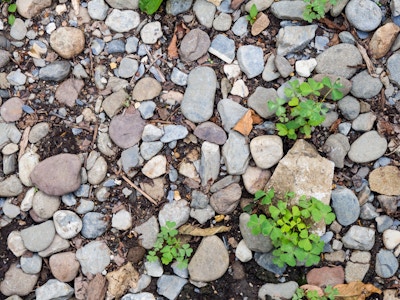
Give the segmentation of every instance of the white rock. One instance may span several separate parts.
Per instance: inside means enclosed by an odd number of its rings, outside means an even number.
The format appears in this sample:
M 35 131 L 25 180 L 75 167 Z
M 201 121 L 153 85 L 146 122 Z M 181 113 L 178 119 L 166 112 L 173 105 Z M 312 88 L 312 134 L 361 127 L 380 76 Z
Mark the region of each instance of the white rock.
M 317 62 L 315 58 L 310 58 L 312 59 L 304 60 L 300 60 L 296 61 L 295 66 L 296 71 L 299 76 L 306 77 L 310 77 L 311 73 L 315 68 L 317 66 Z
M 273 166 L 279 162 L 283 155 L 283 145 L 282 140 L 279 136 L 267 135 L 258 136 L 250 141 L 250 150 L 253 158 L 257 166 L 264 169 L 267 169 Z
M 400 231 L 396 230 L 388 229 L 383 232 L 383 242 L 385 247 L 390 250 L 394 249 L 396 246 L 400 244 Z
M 30 175 L 33 170 L 39 162 L 40 158 L 38 154 L 32 151 L 27 151 L 19 160 L 18 164 L 19 170 L 19 177 L 22 183 L 26 186 L 32 186 L 32 182 L 30 178 Z
M 224 67 L 224 72 L 226 75 L 228 79 L 235 79 L 239 77 L 241 73 L 241 71 L 240 67 L 237 62 L 235 62 L 231 64 L 225 64 Z
M 59 210 L 54 213 L 53 218 L 55 228 L 59 236 L 65 239 L 70 239 L 74 237 L 81 231 L 82 227 L 82 221 L 79 216 L 75 213 L 71 211 L 67 210 Z
M 242 79 L 239 79 L 234 83 L 232 88 L 230 92 L 232 95 L 236 95 L 243 98 L 248 96 L 249 95 L 249 91 L 246 85 Z
M 17 257 L 19 257 L 23 255 L 27 250 L 24 245 L 21 235 L 19 231 L 13 231 L 8 235 L 7 240 L 7 245 L 11 252 Z
M 163 272 L 163 268 L 161 263 L 160 260 L 156 260 L 158 261 L 152 262 L 146 261 L 144 264 L 147 274 L 152 277 L 158 277 L 162 276 Z
M 96 159 L 95 163 L 92 168 L 88 171 L 88 181 L 90 184 L 97 185 L 101 183 L 104 179 L 107 173 L 107 163 L 104 157 L 101 156 Z
M 145 25 L 140 32 L 140 33 L 143 43 L 148 44 L 152 44 L 156 43 L 159 38 L 163 35 L 160 22 L 156 21 L 157 22 L 152 22 Z
M 113 215 L 112 220 L 112 227 L 117 229 L 120 230 L 128 230 L 132 225 L 132 218 L 130 213 L 124 209 L 117 212 L 117 213 Z
M 20 210 L 19 206 L 15 205 L 11 203 L 11 200 L 8 200 L 4 203 L 3 208 L 3 214 L 12 219 L 19 215 L 20 214 Z
M 238 245 L 235 252 L 235 256 L 242 262 L 247 262 L 251 260 L 252 258 L 252 252 L 247 246 L 244 240 L 241 240 Z
M 144 165 L 142 169 L 142 173 L 146 176 L 152 179 L 156 178 L 166 173 L 167 161 L 165 156 L 161 155 L 157 155 L 150 160 Z
M 28 211 L 32 208 L 33 198 L 36 192 L 35 188 L 33 187 L 26 192 L 25 196 L 20 205 L 21 212 L 22 211 L 26 212 Z

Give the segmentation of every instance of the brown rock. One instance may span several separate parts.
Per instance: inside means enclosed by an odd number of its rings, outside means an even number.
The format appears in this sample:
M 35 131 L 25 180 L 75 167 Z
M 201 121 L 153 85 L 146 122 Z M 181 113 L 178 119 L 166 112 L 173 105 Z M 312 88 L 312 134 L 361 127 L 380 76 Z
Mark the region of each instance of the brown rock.
M 75 252 L 64 252 L 62 253 L 58 253 L 51 256 L 49 260 L 49 265 L 52 273 L 55 278 L 63 282 L 68 282 L 73 281 L 78 273 L 80 265 L 75 256 Z
M 146 249 L 144 247 L 138 246 L 134 246 L 128 250 L 127 259 L 129 261 L 133 263 L 133 264 L 137 264 L 138 263 L 142 260 L 146 253 Z
M 233 183 L 227 187 L 213 194 L 210 199 L 210 204 L 215 211 L 219 214 L 228 214 L 232 212 L 237 206 L 240 200 L 242 192 L 239 183 Z
M 391 196 L 395 196 L 400 195 L 400 171 L 398 167 L 394 166 L 384 166 L 386 167 L 381 167 L 374 170 L 369 174 L 369 181 L 371 190 L 380 194 Z
M 269 26 L 270 22 L 270 21 L 267 15 L 263 13 L 260 12 L 257 16 L 257 17 L 251 28 L 251 33 L 254 37 L 255 36 L 259 34 Z
M 232 0 L 231 4 L 231 8 L 234 10 L 238 9 L 240 6 L 244 1 L 245 0 Z
M 110 137 L 115 144 L 120 147 L 126 149 L 132 147 L 140 141 L 143 131 L 145 125 L 145 121 L 141 117 L 139 111 L 135 110 L 133 111 L 127 111 L 123 114 L 118 115 L 113 118 L 110 123 L 109 129 L 109 133 Z
M 56 196 L 60 196 L 77 190 L 81 184 L 81 160 L 77 155 L 71 154 L 60 154 L 48 158 L 39 163 L 32 172 L 30 176 L 33 184 L 46 194 Z
M 378 28 L 374 33 L 370 41 L 369 45 L 369 49 L 371 54 L 373 58 L 377 59 L 381 58 L 387 54 L 396 38 L 400 30 L 400 27 L 395 24 L 390 22 Z
M 133 99 L 137 100 L 138 101 L 151 100 L 158 96 L 159 96 L 160 93 L 162 88 L 160 84 L 156 79 L 149 77 L 145 77 L 138 81 L 135 86 L 133 90 L 132 95 Z
M 52 32 L 50 39 L 50 44 L 54 51 L 62 57 L 66 59 L 69 59 L 77 55 L 83 51 L 85 44 L 85 38 L 83 33 L 80 29 L 71 27 L 61 27 Z
M 187 61 L 194 61 L 206 54 L 211 44 L 209 36 L 206 32 L 196 28 L 192 30 L 187 34 L 185 36 L 182 40 L 181 45 L 179 50 L 180 54 L 182 60 Z
M 227 137 L 226 132 L 220 127 L 214 123 L 212 122 L 207 122 L 209 121 L 202 123 L 196 127 L 194 131 L 194 135 L 201 139 L 218 145 L 222 145 L 226 143 Z
M 394 214 L 397 210 L 397 204 L 400 200 L 400 196 L 394 196 L 378 195 L 377 198 L 379 202 L 380 206 L 384 211 L 385 213 L 389 215 Z
M 308 272 L 306 276 L 308 284 L 317 286 L 321 287 L 325 287 L 329 285 L 334 286 L 338 284 L 343 284 L 344 282 L 344 271 L 342 266 L 337 266 L 333 267 L 329 267 L 315 268 Z
M 23 110 L 22 109 L 22 105 L 23 107 L 24 103 L 20 98 L 16 97 L 12 97 L 1 105 L 0 112 L 2 119 L 6 122 L 13 122 L 17 121 L 21 118 Z
M 263 190 L 264 188 L 271 176 L 271 171 L 259 168 L 260 167 L 255 167 L 249 166 L 246 170 L 244 174 L 242 176 L 243 182 L 246 189 L 250 194 L 254 194 L 259 190 Z
M 52 0 L 18 0 L 16 1 L 17 9 L 18 13 L 22 16 L 29 19 L 41 13 L 44 9 L 52 5 Z
M 56 90 L 55 97 L 60 103 L 65 104 L 70 107 L 73 107 L 75 104 L 75 102 L 78 97 L 80 92 L 84 86 L 84 81 L 79 79 L 68 79 L 61 83 Z
M 3 295 L 7 296 L 16 295 L 21 296 L 25 296 L 29 294 L 34 288 L 39 277 L 39 274 L 35 274 L 33 275 L 24 273 L 21 268 L 17 268 L 17 264 L 12 264 L 9 269 L 5 274 L 4 278 L 0 284 L 0 291 Z
M 96 274 L 94 278 L 89 282 L 87 289 L 87 300 L 92 300 L 105 299 L 105 297 L 107 289 L 107 282 L 105 277 L 100 274 Z
M 126 100 L 130 96 L 122 89 L 118 91 L 105 98 L 102 104 L 102 106 L 107 115 L 111 118 L 120 110 Z
M 139 274 L 132 265 L 130 261 L 128 263 L 117 270 L 109 273 L 106 276 L 108 283 L 108 292 L 112 295 L 117 299 L 123 296 L 128 289 L 136 287 L 139 278 Z

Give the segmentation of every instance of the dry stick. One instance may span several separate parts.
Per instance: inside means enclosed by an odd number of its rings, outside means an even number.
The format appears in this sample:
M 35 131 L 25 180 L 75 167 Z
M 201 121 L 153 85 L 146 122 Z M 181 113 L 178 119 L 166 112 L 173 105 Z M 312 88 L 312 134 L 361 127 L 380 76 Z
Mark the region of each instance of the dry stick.
M 23 133 L 20 144 L 20 148 L 18 158 L 18 162 L 22 156 L 25 152 L 25 150 L 28 144 L 29 132 L 30 134 L 31 127 L 29 126 L 27 127 L 26 127 Z
M 358 43 L 357 42 L 357 47 L 365 62 L 369 73 L 372 77 L 379 77 L 376 73 L 376 72 L 375 68 L 368 55 L 366 50 L 363 46 Z
M 122 177 L 128 184 L 139 192 L 148 200 L 156 206 L 158 206 L 158 203 L 153 199 L 146 193 L 136 185 L 128 178 L 124 175 L 122 175 Z

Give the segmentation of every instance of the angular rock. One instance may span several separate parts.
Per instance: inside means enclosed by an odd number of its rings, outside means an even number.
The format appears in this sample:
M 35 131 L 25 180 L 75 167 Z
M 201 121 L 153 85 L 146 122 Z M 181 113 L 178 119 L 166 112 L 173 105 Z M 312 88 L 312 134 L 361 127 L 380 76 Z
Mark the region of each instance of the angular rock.
M 226 215 L 231 213 L 237 206 L 241 197 L 242 192 L 239 184 L 233 183 L 227 187 L 213 194 L 210 199 L 210 204 L 216 212 L 216 213 Z
M 223 99 L 218 102 L 217 109 L 220 115 L 221 120 L 224 128 L 226 132 L 229 132 L 236 124 L 246 113 L 249 110 L 245 108 L 245 107 L 234 101 L 230 99 Z
M 221 145 L 225 144 L 226 140 L 227 140 L 227 136 L 224 130 L 220 127 L 214 123 L 212 122 L 207 121 L 200 124 L 196 127 L 193 133 L 196 136 L 201 139 L 214 144 Z
M 245 137 L 239 133 L 235 131 L 230 131 L 228 139 L 225 144 L 222 148 L 222 155 L 224 159 L 226 168 L 227 168 L 227 172 L 231 175 L 240 175 L 244 173 L 248 165 L 250 157 L 250 151 L 248 143 Z
M 375 241 L 375 230 L 370 228 L 362 227 L 356 225 L 352 225 L 350 229 L 345 235 L 342 239 L 344 246 L 349 249 L 355 249 L 360 250 L 367 251 L 371 250 L 374 245 Z
M 277 36 L 276 42 L 277 50 L 277 54 L 284 56 L 290 53 L 296 52 L 301 50 L 305 48 L 308 44 L 315 36 L 315 32 L 317 28 L 317 25 L 308 25 L 306 26 L 287 26 L 280 29 Z
M 327 154 L 327 156 L 330 160 L 334 162 L 336 168 L 343 168 L 344 166 L 344 159 L 350 149 L 350 145 L 347 137 L 341 133 L 337 133 L 337 134 L 330 135 L 326 141 L 323 147 L 323 151 Z
M 389 249 L 387 250 L 392 250 L 397 247 L 400 243 L 400 231 L 392 229 L 388 229 L 383 232 L 383 241 L 385 248 Z
M 152 179 L 156 178 L 166 173 L 167 161 L 165 156 L 163 155 L 157 155 L 150 160 L 144 165 L 142 169 L 142 173 L 146 176 Z
M 218 34 L 214 39 L 211 44 L 211 45 L 208 50 L 209 52 L 229 64 L 234 60 L 235 56 L 235 45 L 234 41 L 222 34 Z
M 187 61 L 194 61 L 206 54 L 210 46 L 211 42 L 208 34 L 200 29 L 197 28 L 192 30 L 182 39 L 181 44 L 179 51 L 182 60 Z
M 205 141 L 202 145 L 201 150 L 201 154 L 200 171 L 199 171 L 203 186 L 207 185 L 211 185 L 218 178 L 220 167 L 220 150 L 218 145 Z
M 399 26 L 393 23 L 389 22 L 382 26 L 377 29 L 374 33 L 370 41 L 369 46 L 369 50 L 372 54 L 373 58 L 377 59 L 381 58 L 387 54 L 395 40 L 400 30 Z
M 90 274 L 94 275 L 98 273 L 101 273 L 110 262 L 110 254 L 111 254 L 109 249 L 105 243 L 100 241 L 93 241 L 78 249 L 76 253 L 76 257 L 81 265 L 82 271 L 85 276 Z
M 79 79 L 68 79 L 58 86 L 55 95 L 56 98 L 60 103 L 65 104 L 70 107 L 71 107 L 75 106 L 75 102 L 78 98 L 80 92 L 84 86 L 84 81 Z
M 389 76 L 390 80 L 398 86 L 400 86 L 400 73 L 398 72 L 397 71 L 400 65 L 400 54 L 399 52 L 395 52 L 395 53 L 391 55 L 387 61 L 387 69 L 389 72 Z
M 56 279 L 50 279 L 43 285 L 39 287 L 35 290 L 35 293 L 36 299 L 69 299 L 74 293 L 74 289 L 69 285 Z
M 139 273 L 135 269 L 129 261 L 128 263 L 122 266 L 118 269 L 114 271 L 107 274 L 106 276 L 108 283 L 108 293 L 117 298 L 118 299 L 124 295 L 128 289 L 136 287 L 139 279 Z
M 134 228 L 135 232 L 139 233 L 140 234 L 139 239 L 140 244 L 143 248 L 148 249 L 152 249 L 157 239 L 157 236 L 159 232 L 159 225 L 156 217 L 152 216 L 151 218 L 142 224 Z
M 242 213 L 239 218 L 239 223 L 240 231 L 242 235 L 244 242 L 245 240 L 246 245 L 250 250 L 258 252 L 265 253 L 269 252 L 273 249 L 273 245 L 271 240 L 269 236 L 265 236 L 261 234 L 255 235 L 252 234 L 250 229 L 247 225 L 250 219 L 250 215 L 246 213 Z

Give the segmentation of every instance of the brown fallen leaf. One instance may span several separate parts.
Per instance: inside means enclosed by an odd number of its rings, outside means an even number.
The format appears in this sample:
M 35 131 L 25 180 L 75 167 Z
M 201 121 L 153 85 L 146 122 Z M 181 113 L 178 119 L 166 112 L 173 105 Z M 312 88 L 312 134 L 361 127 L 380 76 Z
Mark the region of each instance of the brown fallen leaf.
M 329 28 L 332 29 L 336 29 L 342 31 L 346 30 L 346 26 L 343 24 L 340 25 L 334 22 L 327 18 L 321 18 L 319 21 L 324 24 Z
M 378 75 L 376 73 L 376 72 L 375 68 L 368 55 L 366 50 L 363 46 L 358 43 L 356 43 L 356 45 L 366 64 L 367 68 L 367 69 L 369 73 L 372 77 L 378 77 Z
M 242 135 L 247 136 L 249 135 L 253 127 L 253 122 L 251 110 L 248 110 L 243 116 L 236 124 L 233 128 L 233 130 L 235 130 L 242 134 Z
M 340 300 L 364 300 L 372 294 L 377 293 L 381 295 L 382 291 L 371 284 L 365 284 L 359 281 L 355 281 L 357 282 L 351 282 L 347 284 L 340 284 L 333 287 L 338 290 L 339 294 L 339 295 L 335 297 L 335 299 Z
M 195 236 L 209 236 L 214 235 L 218 233 L 224 232 L 228 232 L 231 228 L 232 227 L 224 226 L 220 226 L 208 228 L 201 228 L 188 224 L 186 224 L 179 227 L 179 233 L 181 234 Z
M 259 124 L 263 123 L 264 120 L 257 114 L 252 110 L 251 111 L 252 123 L 255 124 Z
M 332 46 L 336 45 L 340 43 L 339 37 L 340 36 L 336 33 L 335 32 L 331 40 L 329 41 L 328 46 Z
M 168 53 L 168 57 L 171 59 L 175 59 L 179 58 L 179 56 L 177 46 L 177 37 L 175 33 L 174 33 L 171 41 L 167 49 Z

